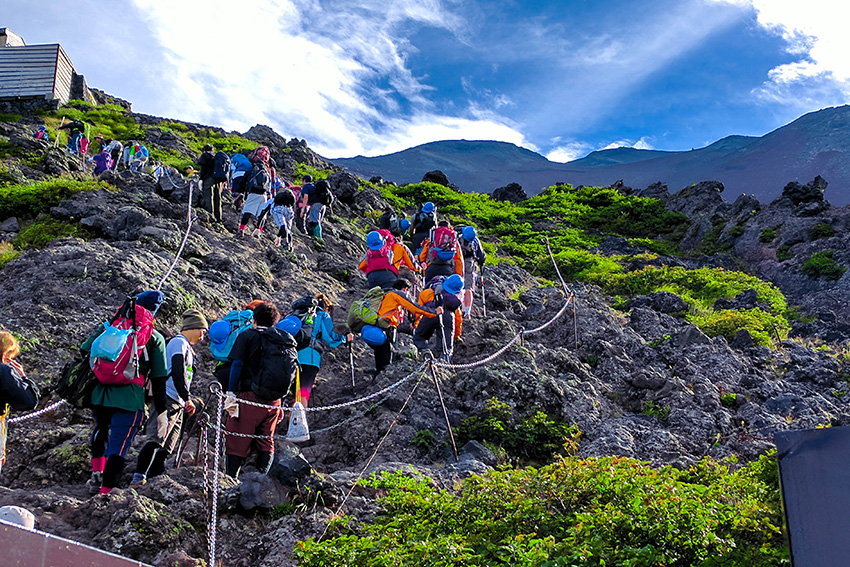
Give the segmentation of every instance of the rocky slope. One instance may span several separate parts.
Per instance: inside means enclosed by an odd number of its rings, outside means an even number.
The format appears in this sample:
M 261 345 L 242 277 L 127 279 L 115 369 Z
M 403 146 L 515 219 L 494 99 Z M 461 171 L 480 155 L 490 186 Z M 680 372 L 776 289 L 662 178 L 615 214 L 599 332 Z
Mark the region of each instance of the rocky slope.
M 559 319 L 486 365 L 440 372 L 442 393 L 451 425 L 480 411 L 494 396 L 522 415 L 541 407 L 550 417 L 577 424 L 582 432 L 579 455 L 623 455 L 683 467 L 705 456 L 753 458 L 771 446 L 770 435 L 780 429 L 847 424 L 846 361 L 803 340 L 785 340 L 778 349 L 755 346 L 744 332 L 731 341 L 708 337 L 681 316 L 686 307 L 679 297 L 665 292 L 633 298 L 625 311 L 615 311 L 597 287 L 573 284 L 574 304 Z M 463 448 L 458 464 L 450 453 L 444 415 L 430 375 L 421 374 L 369 402 L 309 414 L 313 439 L 299 446 L 277 439 L 278 459 L 269 477 L 247 473 L 239 486 L 223 478 L 217 555 L 229 566 L 290 565 L 293 542 L 320 534 L 361 472 L 415 468 L 444 486 L 497 464 L 494 455 L 475 442 Z M 23 336 L 22 364 L 44 388 L 44 403 L 54 401 L 49 386 L 79 344 L 127 294 L 155 285 L 169 269 L 186 227 L 187 191 L 178 191 L 168 200 L 155 194 L 153 180 L 126 172 L 105 177 L 117 189 L 80 193 L 50 210 L 51 217 L 79 223 L 95 236 L 89 240 L 63 237 L 38 250 L 29 250 L 0 270 L 0 325 Z M 202 464 L 195 464 L 197 441 L 193 439 L 181 466 L 139 488 L 93 497 L 87 495 L 89 414 L 64 406 L 42 418 L 11 425 L 8 459 L 0 479 L 0 505 L 15 504 L 34 510 L 41 529 L 150 563 L 192 565 L 206 556 L 207 515 Z M 212 319 L 255 298 L 270 299 L 283 308 L 306 293 L 325 292 L 341 307 L 335 318 L 339 324 L 349 303 L 365 290 L 365 280 L 357 270 L 369 213 L 383 209 L 383 197 L 343 172 L 330 176 L 340 200 L 327 226 L 324 246 L 297 236 L 293 254 L 272 246 L 271 237 L 235 239 L 238 211 L 226 205 L 224 228 L 216 227 L 204 210 L 199 212 L 182 256 L 163 288 L 167 298 L 157 321 L 172 333 L 186 307 L 200 307 Z M 777 283 L 791 299 L 817 313 L 832 311 L 836 321 L 846 320 L 845 281 L 818 281 L 799 272 L 803 261 L 814 251 L 832 249 L 839 264 L 845 259 L 847 211 L 824 203 L 818 180 L 806 187 L 794 186 L 770 206 L 742 198 L 731 204 L 722 200 L 718 184 L 700 184 L 671 196 L 662 186 L 651 190 L 694 221 L 686 240 L 696 246 L 712 229 L 727 252 L 703 260 L 657 259 L 663 261 L 736 266 L 736 262 Z M 526 271 L 500 263 L 488 279 L 486 319 L 479 313 L 464 324 L 464 342 L 456 349 L 455 362 L 477 361 L 498 350 L 519 332 L 548 322 L 567 300 L 559 287 L 541 287 Z M 393 385 L 421 367 L 408 337 L 403 335 L 397 363 L 374 380 L 363 375 L 372 365 L 371 350 L 356 341 L 354 386 L 345 349 L 327 354 L 310 406 L 338 405 Z M 257 128 L 253 138 L 270 144 L 282 164 L 293 164 L 293 148 L 308 159 L 318 160 L 302 142 L 287 142 Z M 374 493 L 358 487 L 346 501 L 344 512 L 367 520 L 375 514 Z M 204 345 L 193 392 L 210 407 L 213 361 Z M 818 322 L 798 327 L 798 334 L 845 339 L 841 326 L 820 315 Z M 19 147 L 30 144 L 17 125 L 3 125 L 0 134 Z M 826 221 L 836 229 L 834 237 L 812 240 L 811 228 Z M 439 442 L 430 449 L 412 443 L 418 432 L 428 430 Z M 612 238 L 599 248 L 617 254 L 628 243 Z M 759 238 L 767 227 L 778 234 L 770 243 Z M 790 260 L 778 261 L 776 251 L 784 244 Z M 136 451 L 131 453 L 123 486 L 127 486 Z M 26 177 L 56 173 L 44 166 Z M 753 299 L 745 294 L 735 300 L 745 307 Z M 45 161 L 69 169 L 58 156 Z

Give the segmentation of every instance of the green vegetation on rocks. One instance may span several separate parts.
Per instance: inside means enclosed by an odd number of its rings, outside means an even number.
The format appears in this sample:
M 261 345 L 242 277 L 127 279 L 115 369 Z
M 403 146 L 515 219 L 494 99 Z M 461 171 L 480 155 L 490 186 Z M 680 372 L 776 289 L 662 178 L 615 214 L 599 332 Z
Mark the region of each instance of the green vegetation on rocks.
M 837 280 L 846 272 L 847 268 L 838 264 L 833 260 L 834 250 L 827 250 L 813 254 L 802 266 L 803 273 L 813 278 L 818 278 L 823 277 L 828 280 Z
M 381 493 L 382 513 L 371 523 L 358 523 L 345 519 L 332 524 L 330 536 L 320 542 L 309 540 L 297 543 L 295 552 L 301 566 L 310 567 L 325 565 L 366 567 L 416 565 L 443 566 L 506 566 L 567 567 L 576 565 L 650 567 L 662 565 L 669 567 L 762 567 L 788 564 L 781 533 L 782 520 L 776 463 L 772 454 L 732 473 L 728 464 L 705 460 L 683 472 L 668 466 L 657 470 L 638 460 L 615 457 L 583 459 L 568 457 L 546 467 L 498 471 L 466 479 L 458 490 L 437 489 L 425 478 L 386 473 L 362 483 Z
M 41 213 L 47 212 L 53 206 L 79 192 L 103 189 L 115 190 L 113 186 L 104 181 L 84 180 L 78 180 L 66 177 L 61 177 L 42 181 L 25 184 L 11 184 L 0 187 L 0 220 L 13 216 L 23 219 L 33 218 Z

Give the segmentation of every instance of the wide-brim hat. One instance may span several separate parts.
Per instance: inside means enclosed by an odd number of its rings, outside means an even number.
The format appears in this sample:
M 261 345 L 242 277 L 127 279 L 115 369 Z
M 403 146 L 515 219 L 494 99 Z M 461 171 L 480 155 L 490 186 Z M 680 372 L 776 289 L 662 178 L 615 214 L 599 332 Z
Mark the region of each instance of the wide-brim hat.
M 379 232 L 375 231 L 371 231 L 367 236 L 366 243 L 368 248 L 373 251 L 377 251 L 381 249 L 385 244 L 385 240 Z
M 459 274 L 455 274 L 447 278 L 443 283 L 443 288 L 447 293 L 452 294 L 456 294 L 463 290 L 464 286 L 463 278 Z

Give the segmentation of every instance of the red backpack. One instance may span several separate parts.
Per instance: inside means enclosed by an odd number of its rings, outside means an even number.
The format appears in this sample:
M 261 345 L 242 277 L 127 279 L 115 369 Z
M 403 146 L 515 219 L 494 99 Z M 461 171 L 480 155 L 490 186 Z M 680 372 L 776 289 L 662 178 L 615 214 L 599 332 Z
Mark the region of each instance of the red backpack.
M 440 226 L 435 228 L 431 232 L 429 246 L 429 255 L 432 262 L 436 261 L 439 263 L 447 263 L 454 258 L 457 248 L 457 239 L 454 230 L 448 226 Z
M 392 234 L 387 229 L 378 229 L 378 231 L 384 239 L 384 245 L 378 251 L 368 250 L 366 255 L 367 269 L 367 273 L 377 270 L 390 270 L 397 274 L 398 270 L 393 264 L 394 259 L 393 248 L 395 240 Z
M 142 352 L 152 335 L 154 324 L 154 318 L 150 311 L 135 303 L 135 298 L 129 298 L 115 314 L 110 326 L 117 329 L 130 331 L 125 343 L 115 361 L 104 358 L 91 358 L 90 365 L 97 379 L 104 385 L 122 385 L 131 384 L 144 385 L 144 377 L 139 374 L 139 362 Z

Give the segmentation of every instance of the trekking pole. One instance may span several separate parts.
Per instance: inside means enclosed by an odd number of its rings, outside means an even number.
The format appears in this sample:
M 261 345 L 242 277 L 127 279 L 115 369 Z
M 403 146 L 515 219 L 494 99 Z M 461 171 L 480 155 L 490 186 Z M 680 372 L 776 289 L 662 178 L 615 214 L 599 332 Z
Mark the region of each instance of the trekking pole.
M 352 344 L 350 341 L 348 344 L 349 356 L 351 375 L 352 388 L 356 387 L 355 386 L 355 370 L 353 352 Z
M 430 368 L 432 376 L 438 396 L 444 415 L 447 426 L 448 433 L 452 446 L 454 455 L 456 462 L 459 462 L 458 452 L 446 408 L 439 383 L 435 367 L 433 355 L 428 364 Z
M 482 309 L 483 317 L 487 317 L 486 310 L 485 284 L 483 272 L 479 277 L 479 282 L 481 287 L 482 305 Z
M 65 121 L 65 117 L 63 116 L 59 127 L 56 128 L 56 136 L 54 142 L 54 148 L 58 148 L 59 138 L 59 132 Z

